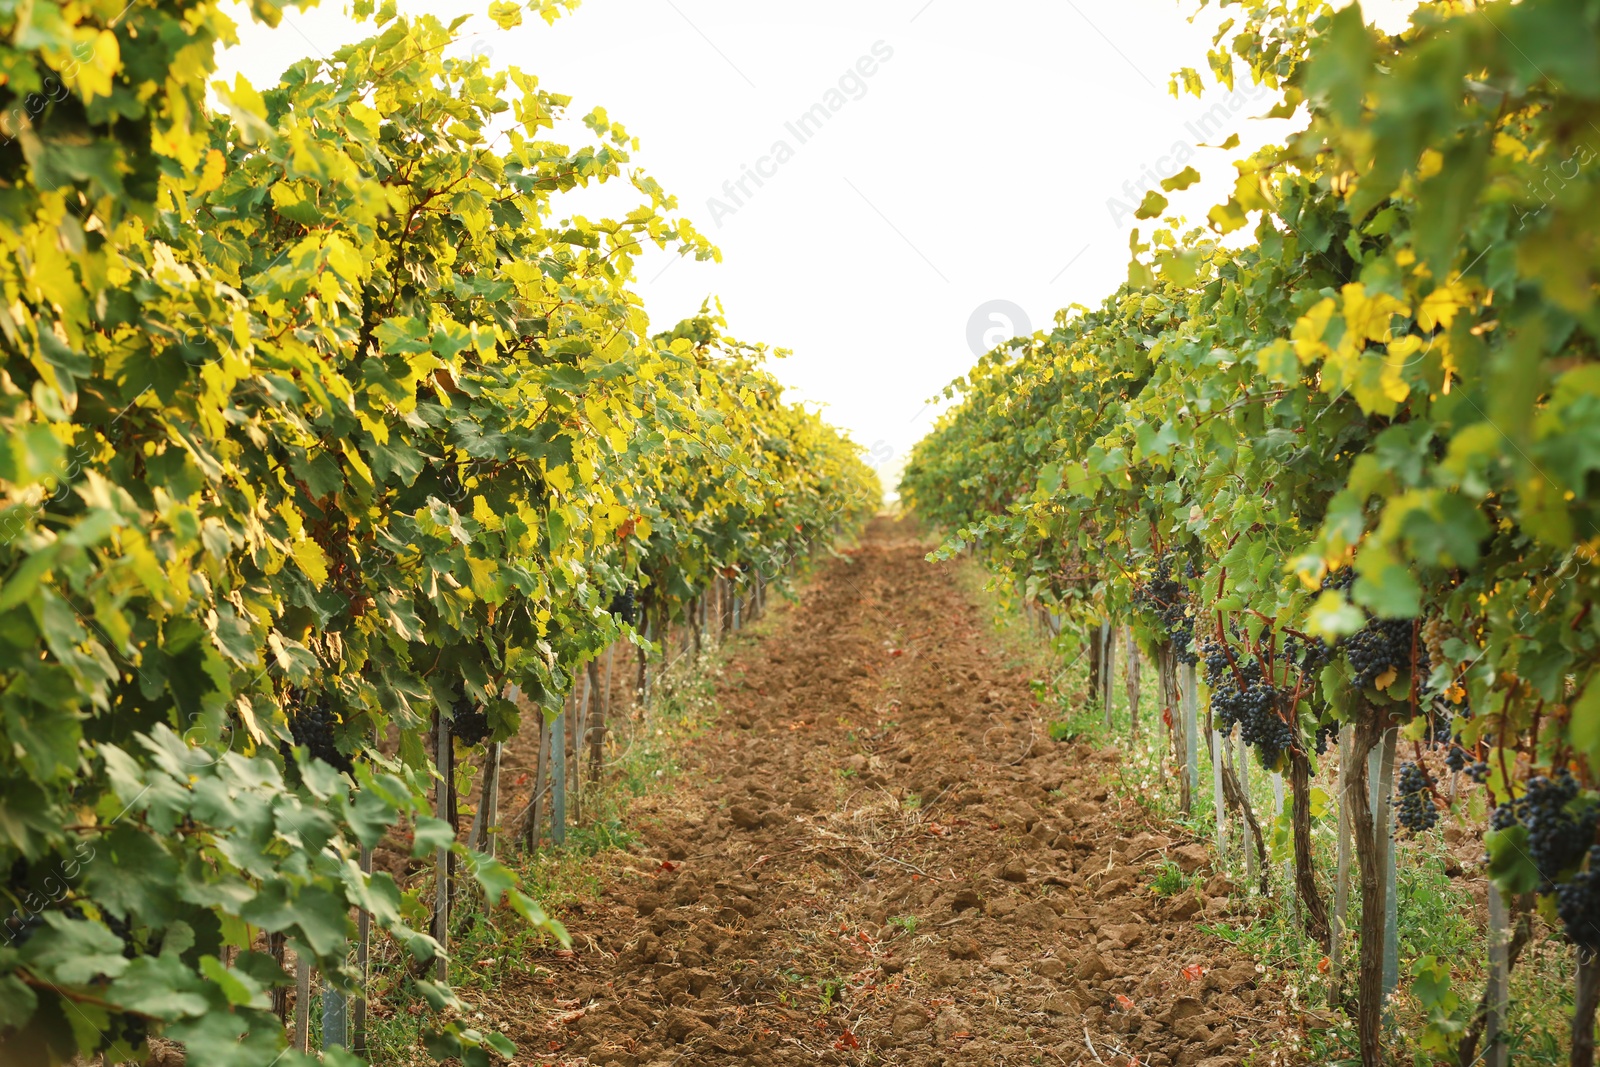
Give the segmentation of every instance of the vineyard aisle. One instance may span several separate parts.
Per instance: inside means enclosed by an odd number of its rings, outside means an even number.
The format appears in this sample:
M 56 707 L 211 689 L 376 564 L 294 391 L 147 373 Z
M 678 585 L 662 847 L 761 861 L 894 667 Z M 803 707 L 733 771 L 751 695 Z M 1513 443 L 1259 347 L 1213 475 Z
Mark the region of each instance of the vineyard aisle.
M 1051 741 L 1025 672 L 1007 667 L 983 609 L 961 590 L 953 564 L 933 564 L 912 525 L 879 518 L 847 558 L 829 563 L 798 605 L 777 614 L 768 633 L 737 646 L 718 689 L 724 715 L 693 747 L 674 789 L 637 801 L 629 821 L 642 834 L 629 851 L 594 858 L 602 896 L 565 913 L 575 950 L 536 958 L 532 977 L 510 978 L 481 1004 L 520 1046 L 519 1063 L 662 1064 L 976 1064 L 1087 1063 L 1235 1067 L 1254 1047 L 1286 1032 L 1284 992 L 1261 979 L 1253 962 L 1195 926 L 1206 914 L 1226 910 L 1227 885 L 1207 874 L 1204 847 L 1161 835 L 1114 787 L 1115 755 Z M 1168 858 L 1198 874 L 1191 890 L 1166 899 L 1150 888 Z

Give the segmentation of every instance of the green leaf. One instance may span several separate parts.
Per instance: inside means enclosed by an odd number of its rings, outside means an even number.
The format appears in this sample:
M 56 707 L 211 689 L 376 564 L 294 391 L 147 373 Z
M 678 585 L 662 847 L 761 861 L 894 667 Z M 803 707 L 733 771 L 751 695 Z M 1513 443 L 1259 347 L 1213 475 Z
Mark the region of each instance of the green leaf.
M 1578 750 L 1588 756 L 1591 765 L 1600 767 L 1600 671 L 1591 675 L 1581 694 L 1573 706 L 1568 731 L 1571 742 Z
M 1150 190 L 1144 197 L 1135 213 L 1135 218 L 1143 220 L 1157 217 L 1168 207 L 1168 200 L 1155 190 Z
M 45 926 L 32 937 L 22 949 L 22 959 L 31 969 L 58 984 L 71 986 L 87 984 L 101 976 L 115 978 L 128 969 L 129 962 L 123 955 L 123 941 L 102 924 L 86 920 L 73 920 L 63 913 L 51 911 L 42 916 Z
M 517 878 L 509 869 L 495 859 L 483 853 L 468 851 L 466 854 L 471 872 L 483 890 L 487 902 L 490 907 L 498 906 L 505 893 L 515 888 L 517 884 Z
M 205 955 L 200 958 L 200 972 L 221 990 L 229 1004 L 239 1007 L 251 1006 L 263 1009 L 270 1009 L 271 1002 L 264 989 L 249 974 L 229 968 L 214 956 Z
M 1167 192 L 1180 191 L 1188 188 L 1200 180 L 1200 174 L 1191 166 L 1187 166 L 1180 172 L 1161 181 L 1161 188 Z
M 20 1028 L 33 1014 L 37 1006 L 37 998 L 33 990 L 14 975 L 0 975 L 0 1030 Z
M 447 821 L 427 816 L 418 816 L 415 821 L 412 856 L 418 858 L 448 847 L 455 842 L 455 834 Z
M 1490 877 L 1503 893 L 1511 895 L 1534 891 L 1542 882 L 1541 873 L 1528 855 L 1528 832 L 1525 826 L 1518 824 L 1505 830 L 1491 830 L 1484 837 L 1490 860 L 1488 869 Z
M 109 988 L 109 999 L 128 1010 L 169 1021 L 206 1014 L 210 1009 L 210 1002 L 198 991 L 199 982 L 179 957 L 165 954 L 156 957 L 141 956 L 130 962 L 125 971 Z
M 1362 612 L 1333 590 L 1323 591 L 1307 616 L 1305 627 L 1308 632 L 1330 643 L 1356 632 L 1365 627 L 1366 619 Z

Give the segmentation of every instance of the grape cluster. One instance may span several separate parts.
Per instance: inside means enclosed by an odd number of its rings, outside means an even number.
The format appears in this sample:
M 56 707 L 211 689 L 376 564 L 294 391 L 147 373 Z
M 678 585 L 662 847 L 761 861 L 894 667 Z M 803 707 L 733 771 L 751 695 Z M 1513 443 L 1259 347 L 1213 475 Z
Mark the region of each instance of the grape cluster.
M 1557 888 L 1557 911 L 1570 941 L 1575 945 L 1591 951 L 1600 951 L 1600 846 L 1591 846 L 1588 850 L 1588 868 Z
M 1368 688 L 1392 668 L 1397 671 L 1410 671 L 1412 664 L 1414 621 L 1410 619 L 1372 619 L 1362 630 L 1346 639 L 1344 647 L 1354 674 L 1354 683 L 1359 688 Z M 1416 679 L 1425 679 L 1430 668 L 1426 650 L 1419 648 Z
M 451 734 L 468 746 L 476 746 L 487 740 L 491 733 L 488 720 L 486 707 L 478 704 L 463 695 L 454 702 L 451 713 Z
M 1332 742 L 1336 740 L 1340 729 L 1340 724 L 1336 719 L 1318 726 L 1315 737 L 1315 749 L 1318 756 L 1325 754 Z
M 342 772 L 352 773 L 354 768 L 351 759 L 338 749 L 336 741 L 340 719 L 330 708 L 325 696 L 320 696 L 301 703 L 289 720 L 289 725 L 295 744 L 306 747 L 314 758 L 320 759 Z M 286 758 L 292 760 L 292 754 L 285 751 Z
M 1424 621 L 1421 628 L 1421 639 L 1431 661 L 1437 663 L 1445 663 L 1449 660 L 1444 651 L 1444 641 L 1456 636 L 1456 630 L 1453 624 L 1440 615 L 1433 615 Z
M 1454 735 L 1454 716 L 1442 711 L 1437 710 L 1428 716 L 1424 740 L 1431 745 L 1443 745 L 1449 743 Z
M 1133 595 L 1134 606 L 1159 620 L 1178 662 L 1192 665 L 1198 662 L 1192 648 L 1193 630 L 1189 591 L 1184 584 L 1172 575 L 1173 557 L 1169 554 L 1157 558 L 1153 577 L 1135 588 Z M 1192 578 L 1194 569 L 1191 562 L 1185 567 Z
M 609 615 L 626 625 L 634 625 L 636 616 L 635 590 L 631 588 L 619 592 L 614 595 L 608 608 Z
M 1553 778 L 1541 775 L 1528 780 L 1523 795 L 1495 809 L 1491 823 L 1493 830 L 1505 830 L 1520 823 L 1527 830 L 1527 854 L 1541 877 L 1541 892 L 1550 892 L 1562 872 L 1579 864 L 1590 847 L 1594 845 L 1596 829 L 1600 822 L 1600 808 L 1591 803 L 1575 814 L 1571 809 L 1580 792 L 1579 785 L 1567 769 L 1562 768 Z
M 1291 635 L 1285 640 L 1283 652 L 1285 657 L 1298 668 L 1301 673 L 1308 676 L 1311 681 L 1332 658 L 1334 649 L 1318 637 L 1305 642 Z
M 1237 663 L 1237 673 L 1229 661 L 1225 649 L 1217 642 L 1203 641 L 1200 648 L 1211 693 L 1211 711 L 1215 727 L 1225 735 L 1230 734 L 1234 725 L 1238 723 L 1243 741 L 1257 749 L 1264 766 L 1274 766 L 1294 742 L 1294 731 L 1281 713 L 1287 703 L 1287 696 L 1265 679 L 1259 661 L 1253 657 L 1242 659 Z
M 1479 784 L 1483 784 L 1487 782 L 1489 778 L 1490 772 L 1487 762 L 1480 760 L 1473 763 L 1467 770 L 1468 776 L 1475 782 Z
M 1452 743 L 1445 758 L 1446 765 L 1452 772 L 1460 772 L 1467 766 L 1468 752 L 1458 744 Z
M 148 1037 L 148 1020 L 143 1017 L 129 1014 L 116 1014 L 111 1017 L 110 1024 L 103 1033 L 100 1048 L 104 1050 L 110 1050 L 114 1043 L 129 1051 L 138 1052 L 144 1045 Z
M 1432 784 L 1426 772 L 1417 763 L 1405 762 L 1400 769 L 1396 789 L 1398 800 L 1397 820 L 1401 826 L 1415 834 L 1431 829 L 1438 823 L 1438 812 L 1433 795 Z

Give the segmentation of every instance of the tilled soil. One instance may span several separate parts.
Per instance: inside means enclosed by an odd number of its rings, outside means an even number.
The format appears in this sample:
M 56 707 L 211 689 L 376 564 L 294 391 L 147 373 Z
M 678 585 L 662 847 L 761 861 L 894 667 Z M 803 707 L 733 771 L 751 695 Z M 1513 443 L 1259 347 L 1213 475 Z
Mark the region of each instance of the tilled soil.
M 1075 1064 L 1231 1067 L 1287 1029 L 1283 996 L 1249 959 L 1194 924 L 1227 908 L 1227 881 L 1208 872 L 1205 847 L 1155 832 L 1140 809 L 1111 790 L 1117 754 L 1049 741 L 1026 677 L 995 652 L 986 617 L 955 581 L 954 566 L 926 563 L 928 548 L 909 526 L 879 519 L 847 559 L 834 561 L 765 635 L 736 646 L 718 693 L 725 715 L 692 749 L 672 791 L 637 801 L 630 820 L 642 836 L 630 851 L 593 859 L 600 896 L 561 915 L 574 935 L 573 952 L 548 952 L 486 999 L 484 1010 L 520 1047 L 518 1063 L 623 1065 L 710 1064 Z M 1150 886 L 1167 859 L 1196 874 L 1195 888 L 1162 898 Z

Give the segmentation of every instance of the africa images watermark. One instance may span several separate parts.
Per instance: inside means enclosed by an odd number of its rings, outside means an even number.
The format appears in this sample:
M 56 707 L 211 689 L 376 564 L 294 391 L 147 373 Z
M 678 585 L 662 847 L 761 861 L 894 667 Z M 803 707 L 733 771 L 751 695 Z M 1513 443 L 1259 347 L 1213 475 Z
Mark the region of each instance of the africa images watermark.
M 1262 83 L 1239 87 L 1185 123 L 1183 129 L 1195 142 L 1176 139 L 1166 154 L 1159 157 L 1151 164 L 1143 164 L 1137 177 L 1122 182 L 1121 192 L 1126 199 L 1115 196 L 1108 198 L 1106 205 L 1112 224 L 1120 229 L 1132 221 L 1145 195 L 1159 188 L 1161 182 L 1181 172 L 1195 156 L 1197 145 L 1204 146 L 1207 141 L 1224 134 L 1233 119 L 1249 105 L 1272 95 L 1272 91 Z
M 79 41 L 71 48 L 71 56 L 55 75 L 46 76 L 40 84 L 40 90 L 26 93 L 16 98 L 16 106 L 0 111 L 0 147 L 5 147 L 33 128 L 34 121 L 50 103 L 61 103 L 71 95 L 73 82 L 85 64 L 93 64 L 104 71 L 106 54 L 100 50 L 101 39 L 97 37 L 91 40 Z
M 851 102 L 861 100 L 868 93 L 868 82 L 894 55 L 894 48 L 880 39 L 849 68 L 840 75 L 835 86 L 828 89 L 820 100 L 795 119 L 783 125 L 789 137 L 780 137 L 773 142 L 768 153 L 758 158 L 753 165 L 743 163 L 740 176 L 722 183 L 723 198 L 713 196 L 707 199 L 707 208 L 713 221 L 720 229 L 725 218 L 737 213 L 766 182 L 777 175 L 779 168 L 794 158 L 798 147 L 812 140 L 832 118 Z

